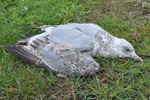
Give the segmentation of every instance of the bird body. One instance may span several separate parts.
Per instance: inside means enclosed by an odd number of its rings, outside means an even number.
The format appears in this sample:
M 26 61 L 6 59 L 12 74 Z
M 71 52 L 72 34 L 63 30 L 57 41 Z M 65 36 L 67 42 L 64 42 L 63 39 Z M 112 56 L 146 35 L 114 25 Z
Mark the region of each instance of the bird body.
M 75 23 L 70 23 L 72 24 L 59 25 L 55 26 L 45 25 L 47 26 L 37 27 L 37 28 L 42 30 L 45 31 L 44 33 L 37 35 L 18 41 L 18 43 L 14 46 L 4 46 L 5 49 L 9 51 L 13 54 L 26 61 L 31 63 L 51 70 L 59 76 L 75 76 L 75 77 L 91 75 L 95 73 L 99 70 L 99 64 L 91 57 L 93 56 L 106 57 L 130 57 L 136 60 L 141 61 L 142 61 L 142 59 L 136 55 L 136 54 L 132 46 L 129 42 L 124 39 L 121 39 L 113 36 L 97 25 L 92 23 L 85 23 L 81 24 Z

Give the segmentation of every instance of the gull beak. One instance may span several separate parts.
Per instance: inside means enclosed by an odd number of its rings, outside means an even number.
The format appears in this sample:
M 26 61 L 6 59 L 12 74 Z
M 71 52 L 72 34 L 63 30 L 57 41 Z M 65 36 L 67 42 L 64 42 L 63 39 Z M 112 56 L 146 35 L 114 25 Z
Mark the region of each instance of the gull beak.
M 145 64 L 144 63 L 142 59 L 137 55 L 135 54 L 136 55 L 132 56 L 133 59 L 141 62 L 141 65 Z

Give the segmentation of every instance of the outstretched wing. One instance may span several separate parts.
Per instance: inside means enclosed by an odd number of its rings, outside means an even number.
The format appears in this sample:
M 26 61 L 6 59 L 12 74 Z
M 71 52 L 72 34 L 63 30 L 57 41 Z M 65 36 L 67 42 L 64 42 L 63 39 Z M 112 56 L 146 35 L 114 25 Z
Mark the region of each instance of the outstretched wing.
M 80 51 L 66 44 L 57 43 L 53 41 L 52 41 L 50 37 L 48 37 L 47 33 L 43 33 L 45 34 L 35 36 L 26 41 L 24 41 L 28 43 L 20 42 L 17 44 L 22 43 L 23 43 L 23 45 L 9 46 L 4 46 L 4 48 L 16 56 L 28 62 L 41 67 L 52 70 L 54 73 L 58 74 L 60 73 L 64 75 L 65 76 L 72 76 L 76 77 L 90 75 L 95 73 L 99 68 L 99 64 L 90 56 L 82 54 Z

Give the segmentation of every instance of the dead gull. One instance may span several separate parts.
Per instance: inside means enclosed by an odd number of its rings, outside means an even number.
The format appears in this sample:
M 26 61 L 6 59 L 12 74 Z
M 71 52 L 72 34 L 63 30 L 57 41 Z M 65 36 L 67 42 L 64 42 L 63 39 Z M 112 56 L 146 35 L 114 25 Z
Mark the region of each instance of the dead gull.
M 99 26 L 95 24 L 91 23 L 86 23 L 80 24 L 76 23 L 73 23 L 69 24 L 52 26 L 50 25 L 45 25 L 41 27 L 35 27 L 44 31 L 46 31 L 43 33 L 38 35 L 30 36 L 32 37 L 29 36 L 25 39 L 18 41 L 17 45 L 11 46 L 4 46 L 4 48 L 16 56 L 26 61 L 41 67 L 52 70 L 56 75 L 61 77 L 64 76 L 74 76 L 76 77 L 89 75 L 93 74 L 99 70 L 99 64 L 90 56 L 109 57 L 128 57 L 143 62 L 142 60 L 135 52 L 132 45 L 127 41 L 125 39 L 114 37 Z M 32 27 L 25 27 L 28 28 L 34 28 Z

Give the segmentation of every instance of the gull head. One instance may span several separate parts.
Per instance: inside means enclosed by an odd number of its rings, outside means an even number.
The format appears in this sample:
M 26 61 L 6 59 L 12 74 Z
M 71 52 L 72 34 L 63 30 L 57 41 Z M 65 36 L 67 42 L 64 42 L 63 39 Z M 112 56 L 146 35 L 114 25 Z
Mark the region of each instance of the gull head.
M 140 61 L 143 65 L 143 60 L 136 54 L 134 48 L 133 47 L 127 40 L 123 39 L 116 38 L 114 44 L 113 48 L 111 50 L 111 54 L 113 54 L 115 56 L 122 57 L 123 58 L 128 57 L 129 58 L 133 58 L 135 60 Z

